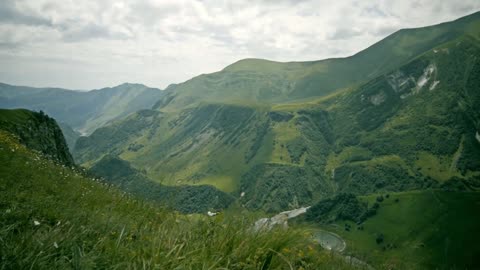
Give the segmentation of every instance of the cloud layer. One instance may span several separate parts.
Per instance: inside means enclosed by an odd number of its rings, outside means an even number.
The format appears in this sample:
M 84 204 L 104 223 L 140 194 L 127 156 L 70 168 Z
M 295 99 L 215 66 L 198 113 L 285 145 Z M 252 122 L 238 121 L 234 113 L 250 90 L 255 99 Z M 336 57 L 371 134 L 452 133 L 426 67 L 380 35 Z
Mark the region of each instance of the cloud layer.
M 280 61 L 317 60 L 330 57 L 347 56 L 361 50 L 399 29 L 429 25 L 451 20 L 480 10 L 480 2 L 476 0 L 452 1 L 448 0 L 430 1 L 390 1 L 386 0 L 368 1 L 312 1 L 288 0 L 270 1 L 166 0 L 101 0 L 85 0 L 81 1 L 65 0 L 5 0 L 0 3 L 0 81 L 14 84 L 38 86 L 54 86 L 78 89 L 89 89 L 115 85 L 125 82 L 137 82 L 163 88 L 172 83 L 181 82 L 199 74 L 216 71 L 237 60 L 248 57 L 263 58 Z

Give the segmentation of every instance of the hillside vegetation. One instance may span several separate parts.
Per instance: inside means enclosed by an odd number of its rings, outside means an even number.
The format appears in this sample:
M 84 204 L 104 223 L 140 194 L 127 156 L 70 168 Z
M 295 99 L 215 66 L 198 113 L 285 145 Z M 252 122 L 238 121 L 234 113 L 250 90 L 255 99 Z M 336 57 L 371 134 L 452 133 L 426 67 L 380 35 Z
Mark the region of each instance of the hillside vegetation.
M 73 152 L 76 160 L 86 166 L 92 166 L 104 156 L 113 154 L 127 161 L 138 170 L 144 170 L 148 178 L 168 185 L 209 184 L 237 196 L 244 194 L 239 201 L 248 208 L 274 212 L 309 204 L 341 192 L 363 195 L 375 192 L 396 192 L 410 190 L 436 188 L 451 180 L 475 183 L 480 176 L 480 143 L 475 137 L 480 129 L 480 116 L 478 112 L 480 80 L 480 12 L 458 20 L 426 28 L 402 30 L 352 57 L 311 63 L 278 63 L 259 60 L 245 60 L 234 64 L 217 73 L 204 75 L 170 88 L 152 110 L 144 110 L 99 129 L 90 136 L 80 138 Z M 301 76 L 318 92 L 312 93 L 306 85 L 302 87 L 308 100 L 279 100 L 266 98 L 262 101 L 252 96 L 238 97 L 234 95 L 249 95 L 253 89 L 263 96 L 283 82 L 279 79 L 243 76 L 244 73 L 269 73 L 284 79 L 325 63 L 345 63 L 359 72 L 367 72 L 373 76 L 358 75 L 358 78 L 328 67 L 328 78 L 343 78 L 346 84 L 338 85 L 319 80 L 323 75 Z M 288 91 L 284 95 L 294 97 L 295 90 Z M 271 97 L 282 97 L 280 93 L 272 92 Z M 319 90 L 331 86 L 335 88 L 324 92 Z M 385 59 L 385 66 L 378 64 Z
M 137 196 L 144 199 L 159 203 L 164 207 L 178 211 L 182 213 L 206 213 L 210 211 L 214 212 L 222 210 L 228 207 L 234 201 L 234 197 L 220 191 L 214 187 L 209 185 L 195 185 L 165 186 L 148 179 L 144 174 L 131 167 L 129 163 L 114 156 L 106 156 L 92 167 L 90 172 L 96 176 L 101 177 L 106 182 L 116 186 L 121 190 Z
M 251 229 L 252 221 L 247 218 L 224 219 L 222 215 L 211 219 L 201 216 L 186 216 L 157 207 L 119 191 L 104 183 L 83 177 L 79 172 L 56 164 L 20 144 L 17 138 L 4 131 L 0 132 L 0 268 L 5 269 L 130 269 L 134 268 L 185 269 L 208 269 L 217 268 L 240 269 L 290 269 L 294 268 L 315 269 L 322 267 L 341 269 L 349 269 L 343 262 L 316 247 L 302 231 L 292 229 L 255 233 Z
M 46 115 L 42 112 L 37 113 L 22 109 L 10 110 L 0 109 L 0 130 L 3 130 L 15 135 L 19 138 L 20 142 L 26 145 L 31 149 L 38 151 L 49 158 L 58 162 L 64 165 L 70 166 L 74 165 L 73 159 L 70 153 L 61 130 L 54 119 Z
M 310 211 L 308 220 L 314 220 L 321 228 L 336 232 L 347 241 L 346 253 L 350 254 L 382 269 L 476 269 L 480 267 L 477 257 L 480 252 L 478 244 L 480 237 L 476 230 L 480 225 L 480 219 L 477 214 L 480 210 L 480 193 L 434 190 L 396 193 L 376 194 L 360 197 L 359 201 L 375 211 L 362 223 L 355 223 L 351 218 L 356 212 L 347 211 L 352 209 L 352 203 L 347 204 L 343 201 L 330 211 L 321 212 Z M 319 204 L 325 206 L 328 200 Z M 330 217 L 337 217 L 333 221 Z

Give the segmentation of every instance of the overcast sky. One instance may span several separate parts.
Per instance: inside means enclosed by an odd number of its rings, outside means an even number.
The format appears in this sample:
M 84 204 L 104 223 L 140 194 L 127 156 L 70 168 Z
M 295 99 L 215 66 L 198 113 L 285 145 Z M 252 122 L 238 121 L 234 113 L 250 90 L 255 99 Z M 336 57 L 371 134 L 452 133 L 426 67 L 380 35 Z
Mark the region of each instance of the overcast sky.
M 282 0 L 248 1 L 130 0 L 0 0 L 0 82 L 18 85 L 63 87 L 73 89 L 92 89 L 118 85 L 124 82 L 135 82 L 154 87 L 165 88 L 168 84 L 181 82 L 199 74 L 217 71 L 229 64 L 243 58 L 263 58 L 280 61 L 318 60 L 331 57 L 348 56 L 365 48 L 399 29 L 424 26 L 451 20 L 480 10 L 480 0 L 442 0 L 416 1 L 410 0 L 358 1 L 348 0 L 308 1 Z

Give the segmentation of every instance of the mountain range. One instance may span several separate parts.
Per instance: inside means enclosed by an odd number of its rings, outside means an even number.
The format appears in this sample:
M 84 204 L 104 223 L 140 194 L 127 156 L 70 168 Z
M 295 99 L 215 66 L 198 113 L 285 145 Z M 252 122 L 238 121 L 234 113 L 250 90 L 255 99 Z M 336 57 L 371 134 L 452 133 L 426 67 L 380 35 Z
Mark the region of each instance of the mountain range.
M 9 109 L 18 108 L 26 108 L 37 111 L 41 110 L 53 117 L 59 122 L 65 124 L 78 133 L 86 135 L 91 133 L 97 128 L 105 125 L 113 120 L 118 119 L 127 115 L 132 112 L 142 109 L 149 108 L 162 96 L 162 90 L 155 88 L 151 88 L 144 85 L 126 83 L 115 87 L 88 91 L 75 91 L 57 88 L 37 88 L 0 84 L 0 107 Z
M 480 11 L 454 21 L 428 27 L 400 30 L 353 56 L 316 61 L 283 63 L 260 59 L 243 59 L 215 73 L 201 75 L 162 90 L 137 84 L 128 84 L 86 92 L 49 88 L 33 88 L 0 84 L 0 107 L 42 110 L 36 113 L 25 110 L 0 110 L 0 129 L 19 137 L 19 142 L 69 167 L 75 163 L 103 182 L 148 201 L 153 201 L 181 213 L 202 213 L 224 209 L 243 215 L 268 214 L 313 205 L 298 226 L 316 226 L 333 231 L 346 239 L 347 252 L 385 269 L 392 265 L 407 269 L 478 268 L 476 258 L 480 251 L 476 245 L 480 236 L 473 231 L 480 223 L 476 216 L 480 200 L 480 54 Z M 50 116 L 56 119 L 63 132 L 64 138 L 55 122 Z M 14 139 L 0 133 L 9 142 Z M 28 166 L 19 161 L 18 166 Z
M 142 110 L 98 129 L 89 136 L 79 138 L 73 152 L 75 161 L 89 167 L 106 155 L 118 156 L 146 174 L 149 178 L 167 185 L 210 184 L 222 190 L 236 195 L 245 194 L 241 199 L 247 207 L 275 212 L 299 205 L 305 205 L 340 192 L 352 192 L 359 195 L 387 191 L 399 191 L 427 188 L 458 179 L 477 183 L 480 176 L 480 145 L 475 137 L 480 127 L 478 105 L 480 98 L 479 90 L 480 66 L 479 60 L 480 12 L 455 21 L 425 28 L 401 30 L 352 57 L 312 62 L 279 63 L 263 60 L 248 59 L 237 62 L 217 73 L 202 75 L 180 84 L 168 87 L 158 102 L 150 109 Z

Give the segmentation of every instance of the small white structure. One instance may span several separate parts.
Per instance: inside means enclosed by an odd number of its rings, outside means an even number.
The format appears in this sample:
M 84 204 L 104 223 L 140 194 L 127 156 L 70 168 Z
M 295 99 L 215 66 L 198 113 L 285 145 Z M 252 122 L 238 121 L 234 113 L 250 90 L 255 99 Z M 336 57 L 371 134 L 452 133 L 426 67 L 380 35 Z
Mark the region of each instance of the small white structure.
M 275 225 L 282 225 L 283 228 L 288 228 L 288 219 L 290 219 L 305 213 L 310 207 L 303 207 L 296 209 L 282 212 L 270 218 L 262 218 L 256 221 L 254 225 L 254 231 L 268 230 L 272 229 Z
M 219 213 L 215 212 L 208 211 L 207 214 L 208 216 L 212 217 L 217 215 Z

